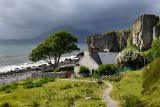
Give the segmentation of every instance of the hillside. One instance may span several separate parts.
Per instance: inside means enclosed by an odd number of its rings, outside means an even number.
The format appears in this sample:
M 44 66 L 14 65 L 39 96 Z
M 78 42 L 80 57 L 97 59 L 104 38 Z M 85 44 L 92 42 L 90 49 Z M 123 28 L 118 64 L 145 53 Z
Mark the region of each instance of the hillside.
M 40 43 L 44 41 L 47 37 L 56 32 L 63 30 L 67 30 L 67 31 L 75 36 L 77 36 L 79 40 L 78 42 L 80 43 L 84 43 L 85 42 L 85 38 L 90 35 L 92 35 L 92 33 L 84 29 L 76 29 L 71 26 L 67 25 L 63 26 L 60 26 L 52 29 L 43 33 L 42 34 L 37 36 L 37 37 L 32 38 L 16 39 L 10 39 L 4 40 L 0 39 L 0 44 L 14 44 L 29 43 Z
M 118 101 L 125 107 L 127 107 L 127 105 L 131 105 L 135 107 L 156 107 L 160 106 L 159 96 L 160 94 L 160 65 L 159 67 L 160 61 L 160 57 L 155 60 L 142 69 L 137 71 L 128 71 L 126 72 L 126 76 L 122 77 L 124 78 L 118 82 L 112 82 L 114 86 L 114 89 L 111 94 L 112 98 L 113 98 Z M 123 101 L 127 101 L 126 103 Z

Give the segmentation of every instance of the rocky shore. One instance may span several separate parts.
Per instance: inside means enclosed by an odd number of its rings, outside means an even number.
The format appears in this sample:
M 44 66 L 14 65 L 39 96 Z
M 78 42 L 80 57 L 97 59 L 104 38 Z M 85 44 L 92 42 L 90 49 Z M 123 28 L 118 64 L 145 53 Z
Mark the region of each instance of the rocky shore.
M 49 75 L 49 72 L 53 72 L 53 68 L 50 66 L 46 64 L 41 65 L 32 67 L 28 67 L 24 69 L 22 69 L 16 68 L 13 72 L 12 70 L 8 72 L 4 73 L 0 73 L 0 85 L 7 84 L 13 82 L 18 82 L 23 80 L 27 80 L 25 79 L 35 76 L 35 74 L 40 76 L 43 77 L 40 75 Z M 72 69 L 73 69 L 74 64 L 76 64 L 77 63 L 79 59 L 67 59 L 67 57 L 64 61 L 60 62 L 58 67 L 60 70 L 61 71 L 66 71 Z M 60 77 L 60 75 L 65 75 L 63 74 L 53 73 L 55 74 L 51 74 L 52 76 L 56 78 L 56 77 Z

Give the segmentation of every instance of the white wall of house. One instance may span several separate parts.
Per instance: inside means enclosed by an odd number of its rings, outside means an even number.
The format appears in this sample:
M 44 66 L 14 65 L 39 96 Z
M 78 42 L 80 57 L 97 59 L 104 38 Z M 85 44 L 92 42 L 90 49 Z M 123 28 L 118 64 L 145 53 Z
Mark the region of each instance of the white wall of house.
M 81 65 L 88 67 L 90 71 L 90 75 L 92 75 L 92 70 L 94 70 L 98 68 L 100 66 L 90 57 L 89 52 L 84 52 L 84 57 L 80 59 L 79 63 L 78 61 L 79 66 L 77 66 L 75 64 L 74 71 L 75 72 L 77 77 L 80 77 L 79 73 L 78 75 L 79 69 L 80 64 Z

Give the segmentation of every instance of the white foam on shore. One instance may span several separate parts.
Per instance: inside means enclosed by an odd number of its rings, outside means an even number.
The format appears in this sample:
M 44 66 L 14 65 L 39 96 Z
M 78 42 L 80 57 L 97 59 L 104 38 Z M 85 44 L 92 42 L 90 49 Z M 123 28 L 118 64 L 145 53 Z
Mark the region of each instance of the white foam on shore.
M 0 67 L 0 73 L 3 73 L 8 72 L 12 70 L 13 71 L 17 69 L 20 69 L 18 70 L 23 69 L 24 69 L 28 67 L 34 67 L 35 66 L 36 67 L 43 64 L 47 64 L 47 65 L 49 64 L 43 61 L 40 61 L 35 63 L 33 62 L 25 63 L 17 65 L 12 65 L 8 66 Z M 68 58 L 75 59 L 76 59 L 75 56 L 71 55 L 73 56 L 65 57 L 61 57 L 60 62 L 65 60 L 66 58 L 70 59 Z M 54 61 L 53 59 L 52 61 Z

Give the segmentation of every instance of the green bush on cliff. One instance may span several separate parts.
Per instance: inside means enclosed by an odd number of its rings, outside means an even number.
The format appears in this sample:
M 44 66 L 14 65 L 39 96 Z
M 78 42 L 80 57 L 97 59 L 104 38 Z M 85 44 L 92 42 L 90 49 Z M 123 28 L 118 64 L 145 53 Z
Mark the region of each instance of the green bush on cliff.
M 132 43 L 132 29 L 128 37 L 127 42 L 127 46 L 130 46 Z
M 158 21 L 157 26 L 160 27 L 160 21 Z
M 116 31 L 108 31 L 110 32 L 103 33 L 103 35 L 116 35 Z
M 125 48 L 124 51 L 125 49 L 138 50 L 140 52 L 141 51 L 139 47 L 137 46 L 135 45 L 137 44 L 134 44 L 130 45 L 130 46 Z
M 155 40 L 152 42 L 151 49 L 144 52 L 143 51 L 143 55 L 148 63 L 159 57 L 160 53 L 160 37 L 158 38 L 156 39 L 158 40 Z

